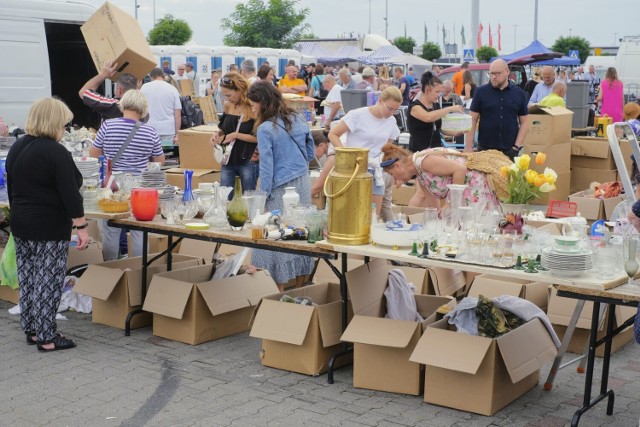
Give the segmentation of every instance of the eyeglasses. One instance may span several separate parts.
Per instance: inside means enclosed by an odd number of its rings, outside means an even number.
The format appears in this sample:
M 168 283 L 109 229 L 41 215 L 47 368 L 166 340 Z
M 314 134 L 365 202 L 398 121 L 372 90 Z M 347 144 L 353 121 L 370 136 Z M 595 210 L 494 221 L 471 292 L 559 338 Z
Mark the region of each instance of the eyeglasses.
M 491 77 L 497 77 L 499 76 L 507 70 L 502 70 L 498 72 L 491 72 L 489 73 Z
M 400 108 L 391 108 L 383 101 L 385 100 L 381 100 L 382 103 L 387 110 L 387 111 L 391 113 L 395 113 Z

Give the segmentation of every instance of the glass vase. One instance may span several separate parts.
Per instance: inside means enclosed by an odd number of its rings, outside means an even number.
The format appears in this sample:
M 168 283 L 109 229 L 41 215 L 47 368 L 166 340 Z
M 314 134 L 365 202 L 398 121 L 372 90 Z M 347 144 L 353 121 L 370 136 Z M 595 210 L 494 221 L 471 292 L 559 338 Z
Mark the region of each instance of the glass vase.
M 194 201 L 195 199 L 192 189 L 192 184 L 193 170 L 185 170 L 184 173 L 184 190 L 182 198 L 183 202 Z
M 232 199 L 227 206 L 227 219 L 232 230 L 238 231 L 242 229 L 248 218 L 248 208 L 242 196 L 242 187 L 240 177 L 235 176 L 234 194 Z

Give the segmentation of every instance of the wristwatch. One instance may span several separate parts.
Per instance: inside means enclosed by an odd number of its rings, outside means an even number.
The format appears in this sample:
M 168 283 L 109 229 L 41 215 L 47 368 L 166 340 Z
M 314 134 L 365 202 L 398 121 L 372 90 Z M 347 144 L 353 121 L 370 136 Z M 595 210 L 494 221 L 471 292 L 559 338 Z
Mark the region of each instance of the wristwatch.
M 78 230 L 87 228 L 89 225 L 88 221 L 87 223 L 86 221 L 84 224 L 77 226 L 74 225 L 72 228 Z

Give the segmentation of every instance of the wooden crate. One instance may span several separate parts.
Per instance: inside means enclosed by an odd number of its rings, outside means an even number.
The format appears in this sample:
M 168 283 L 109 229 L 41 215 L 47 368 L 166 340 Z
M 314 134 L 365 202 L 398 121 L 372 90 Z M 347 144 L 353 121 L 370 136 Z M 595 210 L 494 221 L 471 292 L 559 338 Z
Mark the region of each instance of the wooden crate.
M 180 79 L 182 80 L 177 80 L 178 85 L 181 96 L 188 96 L 192 99 L 194 99 L 196 94 L 195 93 L 195 89 L 194 82 L 190 79 Z

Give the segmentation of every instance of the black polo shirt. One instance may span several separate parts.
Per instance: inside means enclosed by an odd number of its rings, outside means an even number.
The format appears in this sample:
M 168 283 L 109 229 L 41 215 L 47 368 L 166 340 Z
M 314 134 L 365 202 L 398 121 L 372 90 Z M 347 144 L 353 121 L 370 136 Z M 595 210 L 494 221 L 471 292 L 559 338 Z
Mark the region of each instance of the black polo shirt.
M 501 150 L 506 150 L 514 146 L 519 129 L 519 117 L 528 115 L 527 101 L 525 91 L 510 81 L 508 86 L 503 89 L 494 88 L 490 83 L 478 87 L 471 103 L 470 110 L 480 114 L 478 133 L 478 145 L 483 148 L 493 148 Z

